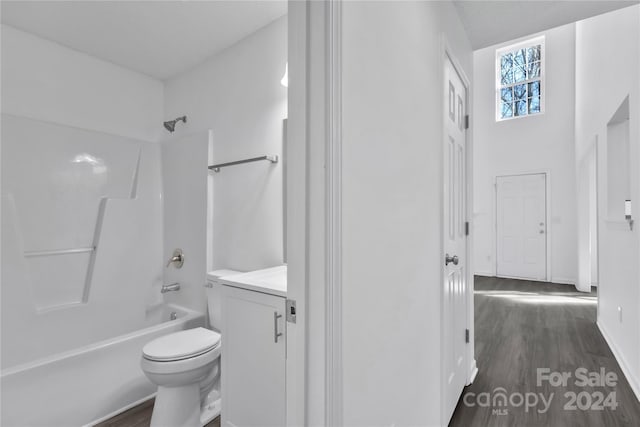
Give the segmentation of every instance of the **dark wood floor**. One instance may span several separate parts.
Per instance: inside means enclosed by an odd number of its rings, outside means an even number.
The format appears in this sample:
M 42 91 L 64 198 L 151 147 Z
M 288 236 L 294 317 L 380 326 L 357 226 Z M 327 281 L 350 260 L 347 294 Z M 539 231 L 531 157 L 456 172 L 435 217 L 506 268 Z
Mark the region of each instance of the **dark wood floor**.
M 589 427 L 640 426 L 640 405 L 596 325 L 596 294 L 578 293 L 572 286 L 504 279 L 476 277 L 475 288 L 475 349 L 479 372 L 473 384 L 465 389 L 450 424 L 456 427 L 520 427 L 537 426 L 560 427 Z M 541 388 L 536 385 L 537 368 L 548 368 L 553 371 L 574 373 L 579 366 L 597 373 L 602 367 L 607 372 L 615 372 L 618 378 L 616 387 L 579 387 L 573 384 L 576 378 L 569 379 L 566 387 L 552 387 L 546 382 Z M 466 394 L 475 392 L 475 399 L 480 393 L 489 392 L 492 399 L 498 387 L 504 388 L 508 397 L 513 393 L 542 393 L 547 400 L 553 395 L 548 411 L 539 413 L 545 406 L 541 403 L 527 411 L 524 407 L 510 405 L 499 408 L 508 411 L 502 415 L 492 412 L 493 406 L 466 406 L 463 399 Z M 617 408 L 598 410 L 563 410 L 567 399 L 564 392 L 584 392 L 590 394 L 599 391 L 605 396 L 612 392 L 616 393 Z M 151 400 L 102 423 L 97 427 L 145 427 L 149 425 L 153 404 Z M 205 427 L 219 427 L 221 421 L 217 418 Z M 479 400 L 466 399 L 471 402 Z
M 587 294 L 577 292 L 573 286 L 505 279 L 475 277 L 475 351 L 479 372 L 473 384 L 465 388 L 450 424 L 457 427 L 516 426 L 587 427 L 640 426 L 640 405 L 595 323 L 597 304 L 596 293 Z M 543 403 L 527 411 L 519 403 L 519 398 L 514 398 L 515 406 L 508 403 L 506 407 L 486 405 L 484 400 L 477 400 L 479 393 L 488 392 L 492 399 L 498 387 L 505 388 L 507 397 L 514 393 L 542 393 L 547 400 L 553 395 L 548 411 L 539 413 L 545 407 Z M 568 400 L 567 393 L 587 392 L 593 398 L 593 393 L 600 392 L 605 396 L 614 391 L 618 407 L 614 410 L 608 407 L 601 410 L 585 409 L 565 410 Z M 580 367 L 597 373 L 602 367 L 608 372 L 615 372 L 619 380 L 614 387 L 576 386 L 575 370 Z M 546 380 L 540 388 L 536 385 L 538 368 L 548 368 L 552 371 L 569 372 L 573 375 L 568 379 L 566 387 L 560 386 L 552 387 Z M 583 396 L 582 408 L 591 408 L 587 396 Z M 466 402 L 477 403 L 474 407 L 464 403 L 467 394 Z M 502 415 L 492 410 L 503 409 Z
M 151 399 L 112 418 L 96 425 L 96 427 L 148 427 L 150 424 L 151 416 L 153 408 L 154 399 Z M 220 427 L 220 417 L 217 417 L 204 427 Z

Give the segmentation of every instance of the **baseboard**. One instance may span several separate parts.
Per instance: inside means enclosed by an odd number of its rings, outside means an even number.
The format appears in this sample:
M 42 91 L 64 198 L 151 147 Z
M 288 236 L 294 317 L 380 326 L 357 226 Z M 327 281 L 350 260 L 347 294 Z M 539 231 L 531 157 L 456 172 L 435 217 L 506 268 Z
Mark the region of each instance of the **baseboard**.
M 553 277 L 549 280 L 545 279 L 541 279 L 527 278 L 511 276 L 499 275 L 494 275 L 492 274 L 488 277 L 494 277 L 508 279 L 528 281 L 545 283 L 549 283 L 567 285 L 575 286 L 576 282 L 574 279 L 571 279 L 559 277 Z M 478 275 L 482 275 L 483 274 L 475 273 Z
M 472 384 L 475 380 L 476 376 L 477 376 L 478 372 L 477 364 L 475 359 L 473 359 L 470 369 L 470 373 L 468 381 L 466 385 L 468 385 Z
M 640 401 L 640 385 L 637 380 L 633 375 L 628 363 L 610 337 L 608 333 L 601 323 L 598 320 L 596 323 L 601 334 L 605 340 L 611 350 L 623 373 L 634 393 L 638 401 Z
M 576 281 L 575 279 L 571 279 L 559 277 L 552 277 L 551 282 L 551 283 L 562 284 L 571 285 L 575 286 L 576 285 Z
M 507 278 L 511 279 L 532 281 L 547 282 L 547 279 L 536 279 L 507 276 L 498 276 L 492 272 L 481 271 L 474 272 L 474 276 L 490 277 L 494 277 Z M 550 283 L 571 285 L 576 286 L 576 280 L 574 279 L 559 277 L 551 277 Z
M 82 427 L 92 427 L 98 424 L 116 416 L 132 408 L 141 404 L 154 397 L 155 397 L 156 393 L 155 392 L 150 395 L 134 402 L 124 407 L 110 413 L 102 417 L 87 424 Z
M 490 277 L 495 277 L 495 274 L 492 272 L 475 271 L 474 274 L 475 276 Z

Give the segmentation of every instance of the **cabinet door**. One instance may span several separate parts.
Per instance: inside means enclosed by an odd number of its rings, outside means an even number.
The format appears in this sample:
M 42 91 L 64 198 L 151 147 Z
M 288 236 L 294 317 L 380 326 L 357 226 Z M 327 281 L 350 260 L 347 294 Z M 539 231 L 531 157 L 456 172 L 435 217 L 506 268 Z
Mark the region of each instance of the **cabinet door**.
M 222 354 L 221 358 L 222 426 L 285 426 L 285 386 L 286 342 L 285 298 L 227 286 L 223 286 L 222 313 Z

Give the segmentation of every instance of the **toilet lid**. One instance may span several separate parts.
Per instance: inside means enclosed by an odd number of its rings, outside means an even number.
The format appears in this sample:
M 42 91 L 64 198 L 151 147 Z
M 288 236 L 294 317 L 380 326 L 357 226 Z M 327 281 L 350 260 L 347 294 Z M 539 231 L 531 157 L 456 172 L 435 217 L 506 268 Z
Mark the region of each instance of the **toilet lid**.
M 217 347 L 220 342 L 220 334 L 201 327 L 172 333 L 154 340 L 150 342 L 143 347 L 143 356 L 147 359 L 157 361 L 172 361 L 184 359 L 197 356 L 205 353 Z

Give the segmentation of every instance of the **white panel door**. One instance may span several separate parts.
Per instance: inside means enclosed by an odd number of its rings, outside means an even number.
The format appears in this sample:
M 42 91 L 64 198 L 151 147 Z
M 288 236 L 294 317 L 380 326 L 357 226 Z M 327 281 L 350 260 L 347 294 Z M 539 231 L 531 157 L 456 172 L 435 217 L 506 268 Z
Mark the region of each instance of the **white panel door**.
M 537 280 L 546 281 L 546 248 L 547 244 L 546 211 L 546 174 L 528 174 L 526 175 L 504 176 L 497 178 L 496 186 L 497 192 L 497 276 Z
M 285 298 L 222 285 L 222 336 L 221 379 L 222 405 L 221 420 L 223 426 L 285 426 L 286 398 L 285 392 L 286 368 Z
M 443 332 L 444 382 L 445 392 L 443 409 L 445 421 L 449 422 L 466 382 L 466 330 L 467 320 L 466 243 L 466 155 L 465 143 L 466 129 L 466 87 L 448 58 L 445 63 L 445 120 L 444 159 L 444 248 L 446 252 L 443 256 L 444 273 L 443 296 Z

